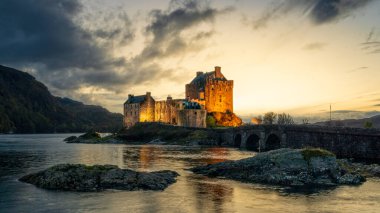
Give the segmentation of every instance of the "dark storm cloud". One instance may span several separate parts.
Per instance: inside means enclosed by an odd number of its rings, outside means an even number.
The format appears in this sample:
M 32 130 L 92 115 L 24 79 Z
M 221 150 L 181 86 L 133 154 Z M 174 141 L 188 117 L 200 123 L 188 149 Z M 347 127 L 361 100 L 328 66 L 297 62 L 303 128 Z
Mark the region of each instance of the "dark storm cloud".
M 180 54 L 189 50 L 194 42 L 201 42 L 207 39 L 213 35 L 213 30 L 197 32 L 194 37 L 186 37 L 184 31 L 202 23 L 212 23 L 218 14 L 222 14 L 231 10 L 230 7 L 220 11 L 209 6 L 207 2 L 190 0 L 188 1 L 176 1 L 172 0 L 170 4 L 169 9 L 165 11 L 161 10 L 152 10 L 150 13 L 151 22 L 145 29 L 146 33 L 153 36 L 151 43 L 145 47 L 140 57 L 145 59 L 165 57 L 177 54 Z
M 274 1 L 264 14 L 261 15 L 261 17 L 253 22 L 253 27 L 256 29 L 264 27 L 271 21 L 279 18 L 291 12 L 297 11 L 306 16 L 315 24 L 322 24 L 337 20 L 351 15 L 353 11 L 364 6 L 373 1 L 374 0 L 286 0 L 282 1 Z
M 171 59 L 184 56 L 187 52 L 197 52 L 205 47 L 205 42 L 214 34 L 213 22 L 217 16 L 232 9 L 218 10 L 213 8 L 205 1 L 188 0 L 184 1 L 172 1 L 168 9 L 164 10 L 153 10 L 148 14 L 149 22 L 143 30 L 147 38 L 144 49 L 135 56 L 128 59 L 115 57 L 112 54 L 116 48 L 124 47 L 133 41 L 135 29 L 127 14 L 119 11 L 107 14 L 107 11 L 97 14 L 81 16 L 86 5 L 82 5 L 80 1 L 74 0 L 0 0 L 0 64 L 11 66 L 22 69 L 31 70 L 36 77 L 48 85 L 50 89 L 58 95 L 72 95 L 75 90 L 84 86 L 93 86 L 97 88 L 103 88 L 117 93 L 123 91 L 127 87 L 164 79 L 179 80 L 178 71 L 165 69 L 160 66 L 162 59 Z M 205 22 L 209 26 L 201 29 L 192 28 Z
M 75 17 L 81 12 L 83 7 L 79 1 L 73 0 L 2 0 L 0 3 L 0 63 L 21 68 L 32 68 L 37 70 L 36 74 L 38 78 L 51 85 L 60 89 L 73 89 L 77 88 L 82 84 L 102 84 L 108 81 L 113 82 L 118 81 L 118 74 L 114 70 L 125 65 L 126 61 L 122 58 L 115 58 L 110 56 L 107 46 L 107 42 L 98 43 L 99 37 L 105 39 L 119 38 L 123 40 L 132 40 L 132 32 L 127 31 L 125 26 L 115 26 L 111 31 L 101 30 L 94 32 L 86 30 L 74 21 Z M 127 17 L 123 18 L 129 23 Z
M 0 59 L 2 63 L 8 63 L 15 64 L 20 63 L 24 64 L 33 63 L 41 63 L 45 65 L 47 69 L 78 68 L 103 68 L 103 64 L 107 63 L 102 49 L 98 47 L 93 43 L 91 34 L 83 30 L 71 20 L 77 13 L 81 11 L 82 6 L 77 1 L 65 0 L 50 1 L 48 0 L 2 0 L 0 3 L 0 19 L 1 23 L 0 34 Z
M 189 0 L 185 1 L 180 1 L 172 0 L 167 10 L 152 10 L 149 14 L 149 23 L 145 28 L 145 32 L 146 36 L 151 38 L 144 48 L 141 53 L 129 61 L 131 69 L 136 70 L 136 83 L 141 83 L 148 79 L 157 80 L 165 78 L 179 80 L 175 70 L 168 70 L 160 67 L 161 60 L 170 58 L 171 59 L 181 58 L 186 54 L 199 51 L 205 47 L 205 42 L 214 35 L 213 26 L 213 22 L 218 15 L 223 14 L 233 9 L 229 8 L 218 10 L 210 7 L 208 3 L 204 1 Z M 211 25 L 205 29 L 194 29 L 194 27 L 204 23 Z

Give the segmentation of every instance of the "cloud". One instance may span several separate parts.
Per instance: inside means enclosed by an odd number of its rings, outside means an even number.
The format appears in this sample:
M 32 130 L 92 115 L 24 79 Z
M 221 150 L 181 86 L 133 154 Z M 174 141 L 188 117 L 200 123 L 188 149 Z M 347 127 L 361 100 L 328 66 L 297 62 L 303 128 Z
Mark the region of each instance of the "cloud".
M 196 53 L 207 47 L 207 41 L 214 35 L 213 22 L 218 15 L 228 12 L 232 8 L 227 8 L 219 10 L 211 7 L 207 2 L 194 0 L 172 1 L 167 10 L 152 10 L 148 16 L 148 23 L 143 30 L 146 37 L 145 46 L 142 51 L 128 58 L 114 56 L 115 49 L 122 48 L 127 48 L 130 43 L 134 41 L 136 29 L 129 17 L 123 10 L 107 14 L 106 10 L 101 13 L 81 17 L 86 7 L 81 1 L 75 0 L 1 0 L 0 5 L 0 63 L 32 72 L 37 78 L 47 84 L 51 90 L 63 95 L 74 96 L 73 92 L 85 87 L 103 88 L 118 93 L 125 90 L 125 88 L 162 79 L 179 79 L 178 71 L 173 69 L 167 69 L 160 66 L 165 59 L 179 59 L 187 54 Z M 193 29 L 200 24 L 206 24 L 200 29 Z
M 76 22 L 75 18 L 82 12 L 83 6 L 79 1 L 73 0 L 58 0 L 54 1 L 46 0 L 2 0 L 0 3 L 0 18 L 1 22 L 0 35 L 0 63 L 21 68 L 33 69 L 38 78 L 60 89 L 73 89 L 77 88 L 82 84 L 96 84 L 101 82 L 114 81 L 119 78 L 115 70 L 126 65 L 125 58 L 113 57 L 109 48 L 109 41 L 101 43 L 98 42 L 99 38 L 111 39 L 112 38 L 123 38 L 123 40 L 131 40 L 133 37 L 127 26 L 115 26 L 111 32 L 106 30 L 94 32 L 85 29 Z M 124 15 L 123 20 L 128 24 L 128 18 Z
M 257 29 L 265 27 L 272 21 L 280 18 L 287 15 L 291 12 L 297 12 L 304 16 L 308 17 L 311 22 L 317 25 L 323 24 L 338 20 L 346 17 L 351 15 L 357 9 L 365 6 L 374 0 L 284 0 L 282 1 L 272 1 L 269 8 L 257 19 L 253 23 L 253 28 Z
M 376 104 L 373 106 L 377 107 L 380 107 L 380 104 Z
M 315 43 L 311 43 L 304 45 L 302 49 L 307 50 L 320 50 L 324 48 L 324 47 L 328 45 L 326 43 L 316 42 Z
M 366 70 L 370 67 L 362 66 L 364 67 L 360 67 L 347 71 L 349 73 L 357 72 Z
M 380 53 L 380 32 L 374 28 L 368 33 L 368 35 L 366 41 L 361 43 L 360 45 L 361 45 L 362 50 L 369 54 L 375 54 Z

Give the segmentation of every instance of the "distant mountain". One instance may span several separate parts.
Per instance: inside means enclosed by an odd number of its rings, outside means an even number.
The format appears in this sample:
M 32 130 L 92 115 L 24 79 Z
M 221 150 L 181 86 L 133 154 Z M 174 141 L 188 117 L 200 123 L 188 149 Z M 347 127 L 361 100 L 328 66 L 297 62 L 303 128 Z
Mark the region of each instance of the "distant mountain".
M 367 121 L 368 122 L 372 123 L 372 128 L 376 128 L 380 129 L 380 115 L 379 115 L 368 118 L 360 119 L 353 119 L 339 120 L 335 120 L 331 121 L 332 125 L 335 126 L 341 126 L 357 128 L 364 128 Z M 328 121 L 324 122 L 318 122 L 314 124 L 319 125 L 321 125 L 326 126 L 324 125 L 328 125 L 331 123 Z
M 18 70 L 0 65 L 0 133 L 6 133 L 10 132 L 19 133 L 42 133 L 65 132 L 82 132 L 92 130 L 105 132 L 116 131 L 122 127 L 122 115 L 118 113 L 112 113 L 105 109 L 99 106 L 90 105 L 86 105 L 80 102 L 69 99 L 52 96 L 47 87 L 29 74 Z

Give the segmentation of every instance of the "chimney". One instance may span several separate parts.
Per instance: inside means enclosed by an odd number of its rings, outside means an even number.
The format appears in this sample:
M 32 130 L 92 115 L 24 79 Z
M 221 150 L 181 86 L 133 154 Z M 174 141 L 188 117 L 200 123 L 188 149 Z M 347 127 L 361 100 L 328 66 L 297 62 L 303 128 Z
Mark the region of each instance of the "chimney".
M 146 92 L 146 96 L 149 97 L 151 96 L 151 92 Z
M 221 71 L 221 67 L 219 66 L 215 66 L 215 77 L 217 78 L 221 78 L 222 76 Z
M 198 71 L 197 73 L 196 71 L 196 75 L 197 77 L 204 74 L 203 73 L 202 71 Z
M 128 100 L 129 100 L 134 96 L 132 94 L 128 94 Z

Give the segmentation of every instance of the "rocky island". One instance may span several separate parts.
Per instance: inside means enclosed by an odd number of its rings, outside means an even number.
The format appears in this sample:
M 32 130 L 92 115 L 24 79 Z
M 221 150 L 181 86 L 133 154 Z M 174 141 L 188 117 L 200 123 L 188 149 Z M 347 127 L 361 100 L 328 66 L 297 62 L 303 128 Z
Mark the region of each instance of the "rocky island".
M 181 145 L 217 145 L 217 136 L 215 130 L 211 129 L 206 129 L 188 128 L 157 123 L 138 123 L 132 127 L 123 129 L 116 133 L 102 138 L 99 133 L 92 131 L 86 133 L 78 137 L 74 136 L 69 137 L 63 140 L 68 143 L 113 143 L 136 144 L 158 144 Z
M 78 164 L 60 164 L 42 171 L 32 174 L 27 175 L 19 179 L 20 181 L 32 184 L 40 188 L 53 190 L 74 191 L 89 192 L 102 191 L 108 189 L 112 189 L 132 191 L 139 190 L 163 190 L 172 184 L 176 182 L 176 177 L 180 175 L 174 171 L 164 170 L 166 171 L 148 172 L 138 172 L 127 169 L 121 169 L 113 165 L 99 165 L 89 166 Z
M 342 185 L 355 185 L 360 184 L 365 181 L 365 177 L 352 169 L 347 167 L 337 159 L 334 154 L 326 150 L 311 148 L 305 149 L 281 149 L 257 154 L 256 156 L 236 161 L 229 161 L 197 167 L 191 169 L 194 173 L 201 174 L 211 177 L 223 177 L 244 182 L 269 184 L 295 187 L 300 186 L 319 186 L 324 187 Z

